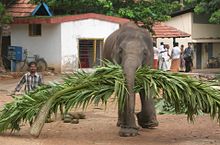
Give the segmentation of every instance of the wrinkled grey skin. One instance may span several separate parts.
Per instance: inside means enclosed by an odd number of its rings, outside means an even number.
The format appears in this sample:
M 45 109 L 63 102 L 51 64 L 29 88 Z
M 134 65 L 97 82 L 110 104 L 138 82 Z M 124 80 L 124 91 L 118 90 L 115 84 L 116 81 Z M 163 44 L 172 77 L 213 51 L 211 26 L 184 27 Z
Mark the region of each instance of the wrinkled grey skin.
M 122 113 L 119 109 L 119 115 L 117 125 L 121 127 L 120 132 L 119 130 L 119 135 L 125 137 L 130 136 L 134 136 L 138 135 L 138 127 L 135 120 L 135 95 L 133 91 L 134 84 L 135 78 L 135 73 L 138 67 L 142 66 L 146 63 L 149 67 L 153 65 L 153 51 L 152 40 L 148 31 L 138 27 L 135 23 L 130 22 L 121 26 L 121 28 L 111 34 L 106 40 L 103 52 L 103 58 L 119 64 L 122 66 L 123 70 L 125 76 L 129 94 L 126 98 L 124 111 Z M 152 98 L 151 100 L 150 92 L 147 94 L 145 94 L 143 90 L 140 93 L 142 107 L 140 112 L 137 115 L 138 123 L 142 128 L 154 127 L 158 125 L 156 118 L 155 108 L 154 107 Z M 149 95 L 147 98 L 146 95 Z

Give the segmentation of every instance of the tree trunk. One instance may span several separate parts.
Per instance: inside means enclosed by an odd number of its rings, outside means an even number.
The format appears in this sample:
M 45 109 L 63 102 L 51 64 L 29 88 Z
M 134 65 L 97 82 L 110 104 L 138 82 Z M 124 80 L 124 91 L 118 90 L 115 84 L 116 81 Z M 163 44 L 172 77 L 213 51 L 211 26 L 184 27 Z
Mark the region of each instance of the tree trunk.
M 180 10 L 183 10 L 184 6 L 184 0 L 180 0 L 180 4 L 181 6 Z

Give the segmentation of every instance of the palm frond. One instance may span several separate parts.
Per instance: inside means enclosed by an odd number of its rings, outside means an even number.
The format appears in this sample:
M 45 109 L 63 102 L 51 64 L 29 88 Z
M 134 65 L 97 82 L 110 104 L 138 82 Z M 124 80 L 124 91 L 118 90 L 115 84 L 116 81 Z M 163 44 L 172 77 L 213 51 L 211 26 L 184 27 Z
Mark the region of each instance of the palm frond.
M 100 103 L 106 105 L 114 93 L 113 100 L 119 104 L 119 109 L 122 109 L 125 101 L 124 97 L 128 92 L 122 70 L 120 66 L 109 62 L 105 62 L 105 66 L 96 68 L 95 72 L 91 73 L 87 73 L 83 71 L 78 71 L 70 75 L 65 75 L 63 79 L 64 83 L 61 84 L 57 83 L 53 83 L 46 86 L 39 87 L 38 89 L 33 92 L 16 97 L 15 100 L 9 103 L 5 104 L 0 113 L 0 133 L 8 129 L 19 130 L 21 121 L 27 122 L 31 124 L 35 121 L 38 114 L 45 104 L 49 106 L 48 115 L 56 113 L 60 104 L 65 105 L 66 112 L 73 108 L 81 107 L 85 109 L 91 104 L 99 105 Z M 169 105 L 173 106 L 177 113 L 181 111 L 183 107 L 189 120 L 193 120 L 195 115 L 196 115 L 203 111 L 209 112 L 211 117 L 220 120 L 220 92 L 214 89 L 207 84 L 189 76 L 182 74 L 176 74 L 150 69 L 146 67 L 142 67 L 137 70 L 135 79 L 136 79 L 134 90 L 137 93 L 143 90 L 146 94 L 150 92 L 154 96 L 162 96 Z

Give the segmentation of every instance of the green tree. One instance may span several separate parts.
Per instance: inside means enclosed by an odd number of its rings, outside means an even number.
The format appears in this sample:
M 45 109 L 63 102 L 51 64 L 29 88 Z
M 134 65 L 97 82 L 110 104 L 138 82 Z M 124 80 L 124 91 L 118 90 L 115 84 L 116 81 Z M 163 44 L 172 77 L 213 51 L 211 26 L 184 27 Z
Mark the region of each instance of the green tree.
M 209 22 L 212 23 L 220 24 L 220 0 L 185 0 L 186 5 L 195 6 L 194 11 L 199 14 L 203 13 L 210 14 Z
M 64 14 L 76 14 L 93 12 L 112 16 L 117 16 L 126 18 L 131 19 L 137 22 L 141 22 L 143 23 L 143 27 L 145 27 L 151 30 L 152 25 L 157 21 L 164 21 L 169 19 L 170 17 L 170 13 L 174 10 L 179 8 L 181 6 L 175 1 L 169 0 L 169 2 L 166 1 L 168 0 L 44 0 L 50 7 L 54 13 L 55 15 Z M 40 0 L 32 0 L 32 2 L 37 3 L 41 2 L 40 1 Z
M 12 20 L 12 18 L 7 12 L 4 5 L 3 6 L 2 2 L 0 2 L 0 67 L 5 67 L 3 66 L 2 53 L 2 37 L 3 27 L 5 24 L 9 24 Z

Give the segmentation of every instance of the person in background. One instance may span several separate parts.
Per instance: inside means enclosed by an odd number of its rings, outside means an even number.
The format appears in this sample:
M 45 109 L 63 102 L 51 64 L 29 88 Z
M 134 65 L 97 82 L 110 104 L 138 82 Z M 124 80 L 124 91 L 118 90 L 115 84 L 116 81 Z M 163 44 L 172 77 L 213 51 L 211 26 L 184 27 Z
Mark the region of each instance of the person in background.
M 175 43 L 171 53 L 171 59 L 172 57 L 171 66 L 171 71 L 174 72 L 178 72 L 179 71 L 180 61 L 180 55 L 181 49 L 180 51 L 179 44 L 177 43 Z
M 154 62 L 153 67 L 154 69 L 158 69 L 158 60 L 159 50 L 156 46 L 156 44 L 157 43 L 153 42 L 154 56 Z
M 157 52 L 159 52 L 158 57 L 158 69 L 160 69 L 161 71 L 163 62 L 162 55 L 165 51 L 164 44 L 165 43 L 161 42 L 159 47 L 159 51 Z
M 193 63 L 194 53 L 192 47 L 192 42 L 191 44 L 189 41 L 188 46 L 184 51 L 184 55 L 185 65 L 185 72 L 191 72 L 192 70 Z
M 37 66 L 36 62 L 30 62 L 28 65 L 29 68 L 29 72 L 25 73 L 20 80 L 17 85 L 13 93 L 14 95 L 17 92 L 19 92 L 25 83 L 25 91 L 26 93 L 34 90 L 39 86 L 43 84 L 43 80 L 41 75 L 38 73 L 37 72 Z
M 165 71 L 169 70 L 169 61 L 170 57 L 169 52 L 169 46 L 170 45 L 166 44 L 163 49 L 160 49 L 161 61 L 159 61 L 159 69 Z
M 184 53 L 184 45 L 181 45 L 180 50 L 180 70 L 178 71 L 183 72 L 185 70 L 185 66 Z

